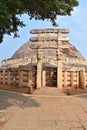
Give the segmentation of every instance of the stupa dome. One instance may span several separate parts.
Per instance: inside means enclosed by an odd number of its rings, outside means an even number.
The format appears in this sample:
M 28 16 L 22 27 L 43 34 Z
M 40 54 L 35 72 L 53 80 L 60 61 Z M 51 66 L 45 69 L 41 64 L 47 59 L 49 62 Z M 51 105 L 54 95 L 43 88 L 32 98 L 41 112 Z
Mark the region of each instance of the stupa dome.
M 18 59 L 25 57 L 32 57 L 33 55 L 37 55 L 37 50 L 35 49 L 31 49 L 30 47 L 32 43 L 33 42 L 29 41 L 27 42 L 23 45 L 15 52 L 11 58 L 12 59 L 16 59 L 20 58 Z M 71 44 L 67 41 L 62 41 L 62 46 L 63 44 L 62 50 L 63 56 L 68 57 L 80 59 L 84 59 L 80 52 Z M 48 49 L 43 49 L 43 56 L 52 56 L 56 57 L 56 50 L 54 49 L 50 49 L 50 47 L 51 45 L 55 47 L 57 47 L 55 46 L 57 45 L 52 42 L 47 42 L 46 45 L 48 45 Z M 38 44 L 38 42 L 34 43 L 37 44 Z

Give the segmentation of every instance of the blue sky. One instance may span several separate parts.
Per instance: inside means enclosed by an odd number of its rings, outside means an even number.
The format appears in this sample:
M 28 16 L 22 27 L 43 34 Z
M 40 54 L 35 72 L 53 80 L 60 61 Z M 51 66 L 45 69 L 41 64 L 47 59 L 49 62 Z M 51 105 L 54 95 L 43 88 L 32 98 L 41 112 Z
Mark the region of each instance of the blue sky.
M 71 31 L 70 32 L 68 35 L 70 38 L 70 43 L 72 43 L 72 45 L 73 45 L 81 52 L 85 59 L 86 58 L 87 60 L 87 16 L 86 18 L 87 14 L 87 0 L 78 0 L 79 2 L 79 6 L 73 9 L 75 10 L 73 11 L 71 16 L 58 16 L 57 20 L 55 21 L 57 22 L 59 26 L 56 28 L 67 28 Z M 27 15 L 23 15 L 22 19 L 27 26 L 23 28 L 19 28 L 19 33 L 20 37 L 14 39 L 13 36 L 11 36 L 5 35 L 4 38 L 3 42 L 0 45 L 0 62 L 5 59 L 11 58 L 11 57 L 18 48 L 26 42 L 28 41 L 31 36 L 33 36 L 34 35 L 30 34 L 30 30 L 33 29 L 39 29 L 50 28 L 54 28 L 49 21 L 37 21 L 33 19 L 34 20 L 29 20 L 29 17 Z

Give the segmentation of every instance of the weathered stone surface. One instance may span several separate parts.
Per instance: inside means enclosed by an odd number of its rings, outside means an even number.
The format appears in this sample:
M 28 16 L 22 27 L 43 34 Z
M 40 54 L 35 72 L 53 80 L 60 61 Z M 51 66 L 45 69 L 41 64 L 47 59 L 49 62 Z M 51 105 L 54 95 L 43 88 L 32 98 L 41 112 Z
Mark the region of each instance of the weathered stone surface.
M 5 123 L 6 121 L 6 114 L 4 112 L 0 111 L 0 123 Z
M 34 50 L 30 48 L 30 45 L 33 43 L 29 41 L 29 42 L 26 43 L 17 50 L 14 54 L 11 59 L 15 59 L 20 58 L 18 59 L 25 57 L 31 57 L 32 55 L 36 55 L 37 53 L 37 52 L 34 48 Z M 83 59 L 83 57 L 79 51 L 72 45 L 68 42 L 62 42 L 62 45 L 63 43 L 66 47 L 66 45 L 70 48 L 63 48 L 63 55 L 66 57 L 80 58 Z M 48 56 L 55 56 L 56 58 L 56 54 L 55 49 L 47 49 L 45 50 L 44 48 L 43 53 L 43 55 Z M 51 42 L 47 42 L 46 46 L 47 44 L 48 46 L 49 47 L 54 45 L 54 47 L 58 46 L 54 43 L 50 41 Z M 39 43 L 34 43 L 37 44 Z
M 66 33 L 64 34 L 69 33 L 69 30 L 67 29 L 34 29 L 29 32 L 33 34 L 42 33 Z

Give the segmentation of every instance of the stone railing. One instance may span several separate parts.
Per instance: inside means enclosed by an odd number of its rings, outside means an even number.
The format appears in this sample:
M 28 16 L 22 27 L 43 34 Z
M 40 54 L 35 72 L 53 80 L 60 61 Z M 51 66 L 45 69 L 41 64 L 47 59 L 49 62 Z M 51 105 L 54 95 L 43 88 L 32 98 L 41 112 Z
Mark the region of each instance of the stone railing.
M 2 67 L 9 68 L 9 67 L 13 68 L 18 67 L 21 65 L 25 65 L 29 63 L 31 63 L 31 58 L 25 57 L 26 58 L 14 59 L 10 59 L 2 61 L 1 66 Z
M 74 58 L 69 58 L 71 57 L 67 58 L 69 57 L 64 57 L 63 59 L 63 63 L 68 64 L 72 64 L 83 65 L 87 65 L 87 60 Z
M 2 61 L 1 66 L 1 67 L 8 68 L 15 68 L 16 66 L 16 68 L 22 65 L 26 65 L 30 63 L 37 63 L 37 56 L 36 55 L 31 57 L 26 57 L 18 59 L 10 59 Z M 86 66 L 87 66 L 87 60 L 79 59 L 64 57 L 62 61 L 64 67 L 66 68 L 70 68 L 71 66 L 71 69 L 74 68 L 78 70 L 80 70 Z M 43 63 L 49 63 L 55 66 L 57 66 L 57 64 L 56 57 L 46 56 L 44 56 L 43 59 Z
M 30 77 L 29 74 L 32 74 L 34 82 L 35 85 L 36 83 L 36 78 L 35 80 L 36 76 L 36 70 L 32 68 L 28 69 L 30 68 L 26 66 L 22 66 L 22 69 L 21 67 L 17 68 L 13 69 L 15 68 L 6 68 L 0 69 L 0 84 L 11 84 L 21 86 L 28 86 L 29 78 Z M 78 87 L 87 87 L 87 72 L 85 71 L 81 71 L 83 70 L 79 71 L 73 70 L 74 71 L 65 70 L 67 71 L 62 71 L 62 75 L 61 78 L 62 82 L 62 86 L 70 86 L 75 87 L 73 86 Z M 46 75 L 44 75 L 45 77 L 46 80 Z M 46 73 L 46 70 L 42 70 L 45 71 Z M 32 73 L 31 72 L 32 70 Z

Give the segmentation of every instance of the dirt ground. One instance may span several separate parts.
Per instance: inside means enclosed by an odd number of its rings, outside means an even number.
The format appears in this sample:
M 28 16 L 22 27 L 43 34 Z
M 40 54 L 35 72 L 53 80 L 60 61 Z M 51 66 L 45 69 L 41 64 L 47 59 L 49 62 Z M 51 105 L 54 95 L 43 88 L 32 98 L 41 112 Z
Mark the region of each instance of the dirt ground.
M 29 88 L 27 87 L 21 87 L 10 85 L 0 85 L 0 90 L 6 90 L 15 92 L 26 93 L 26 95 L 29 91 Z
M 64 93 L 66 93 L 68 95 L 75 95 L 80 94 L 87 93 L 87 87 L 85 88 L 72 87 L 64 87 L 63 89 Z
M 3 123 L 0 123 L 0 130 L 2 129 L 3 125 Z
M 0 90 L 6 90 L 10 91 L 23 93 L 28 94 L 29 92 L 29 88 L 27 87 L 21 87 L 9 85 L 0 85 Z M 68 95 L 73 95 L 78 94 L 87 93 L 87 87 L 83 89 L 82 88 L 78 88 L 77 86 L 77 88 L 73 87 L 64 87 L 63 89 L 64 93 L 66 93 Z

